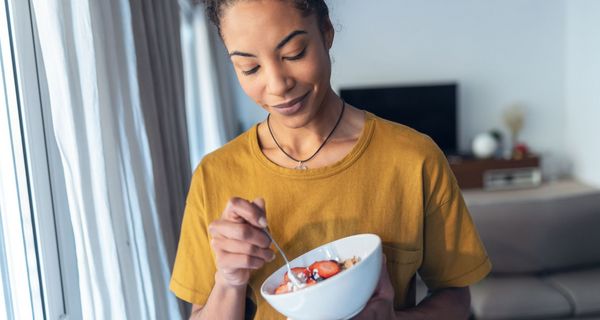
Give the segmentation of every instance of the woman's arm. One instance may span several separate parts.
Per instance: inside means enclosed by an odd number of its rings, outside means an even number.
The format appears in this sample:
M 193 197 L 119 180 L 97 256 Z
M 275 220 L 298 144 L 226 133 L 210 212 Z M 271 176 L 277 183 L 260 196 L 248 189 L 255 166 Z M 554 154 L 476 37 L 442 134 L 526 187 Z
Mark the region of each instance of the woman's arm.
M 202 306 L 194 304 L 191 312 L 190 320 L 219 319 L 244 319 L 246 290 L 246 286 L 232 286 L 219 279 L 218 273 L 215 278 L 215 284 L 208 298 L 206 305 Z
M 468 319 L 470 314 L 470 294 L 468 286 L 460 288 L 446 288 L 436 291 L 414 308 L 395 312 L 395 319 L 419 320 L 420 319 Z
M 250 271 L 261 268 L 266 262 L 272 261 L 275 257 L 274 252 L 269 248 L 270 240 L 264 232 L 262 228 L 266 227 L 266 221 L 264 209 L 265 205 L 263 199 L 257 199 L 253 202 L 239 198 L 231 198 L 228 203 L 220 219 L 214 221 L 209 225 L 208 230 L 211 237 L 211 246 L 215 256 L 217 271 L 215 275 L 215 283 L 204 306 L 194 305 L 190 319 L 244 319 L 247 286 L 250 276 Z

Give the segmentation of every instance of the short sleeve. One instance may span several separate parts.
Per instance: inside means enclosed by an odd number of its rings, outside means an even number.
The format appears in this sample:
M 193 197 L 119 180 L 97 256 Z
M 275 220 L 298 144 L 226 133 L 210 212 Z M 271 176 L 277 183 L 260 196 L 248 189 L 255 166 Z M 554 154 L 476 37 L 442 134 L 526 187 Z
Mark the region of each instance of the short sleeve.
M 429 158 L 425 166 L 423 176 L 426 181 L 424 185 L 425 201 L 425 209 L 423 243 L 424 248 L 422 265 L 419 270 L 419 274 L 428 287 L 433 290 L 448 287 L 464 287 L 476 283 L 485 277 L 491 271 L 491 264 L 465 203 L 455 178 L 444 155 L 436 148 L 435 154 Z
M 205 304 L 214 285 L 214 277 L 216 270 L 213 254 L 210 245 L 207 229 L 208 225 L 203 203 L 203 182 L 201 171 L 199 167 L 194 174 L 188 194 L 177 252 L 170 284 L 171 291 L 179 298 L 188 302 L 199 305 Z

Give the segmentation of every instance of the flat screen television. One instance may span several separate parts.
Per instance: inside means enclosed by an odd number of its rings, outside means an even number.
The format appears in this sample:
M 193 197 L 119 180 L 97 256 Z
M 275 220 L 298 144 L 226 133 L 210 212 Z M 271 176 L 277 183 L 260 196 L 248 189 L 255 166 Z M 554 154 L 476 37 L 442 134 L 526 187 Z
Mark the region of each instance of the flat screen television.
M 341 97 L 347 102 L 357 107 L 371 112 L 376 115 L 389 120 L 406 125 L 430 136 L 446 154 L 455 154 L 458 148 L 457 141 L 457 83 L 452 83 L 442 84 L 414 85 L 382 87 L 346 88 L 340 90 Z

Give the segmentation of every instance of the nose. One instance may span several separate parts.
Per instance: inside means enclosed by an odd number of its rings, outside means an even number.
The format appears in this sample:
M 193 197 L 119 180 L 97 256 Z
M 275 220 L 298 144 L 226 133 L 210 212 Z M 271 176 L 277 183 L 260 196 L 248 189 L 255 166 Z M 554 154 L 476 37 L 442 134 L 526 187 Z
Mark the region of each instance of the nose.
M 267 93 L 270 95 L 279 96 L 283 96 L 293 88 L 295 84 L 293 77 L 289 75 L 287 71 L 280 65 L 270 66 L 267 76 Z

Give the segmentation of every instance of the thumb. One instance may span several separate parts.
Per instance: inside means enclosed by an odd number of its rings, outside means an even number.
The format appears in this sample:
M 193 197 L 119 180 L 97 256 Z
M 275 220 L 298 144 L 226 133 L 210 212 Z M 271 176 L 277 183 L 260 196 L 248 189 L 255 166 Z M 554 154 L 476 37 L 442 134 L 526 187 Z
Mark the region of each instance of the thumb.
M 263 198 L 259 197 L 259 198 L 254 199 L 253 203 L 263 210 L 264 212 L 265 206 L 265 202 Z
M 252 203 L 261 209 L 261 215 L 262 215 L 259 219 L 259 223 L 265 227 L 267 227 L 266 217 L 265 210 L 265 203 L 264 199 L 259 197 L 259 198 L 254 199 Z

